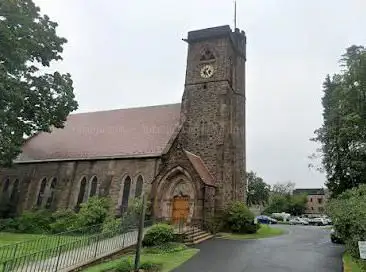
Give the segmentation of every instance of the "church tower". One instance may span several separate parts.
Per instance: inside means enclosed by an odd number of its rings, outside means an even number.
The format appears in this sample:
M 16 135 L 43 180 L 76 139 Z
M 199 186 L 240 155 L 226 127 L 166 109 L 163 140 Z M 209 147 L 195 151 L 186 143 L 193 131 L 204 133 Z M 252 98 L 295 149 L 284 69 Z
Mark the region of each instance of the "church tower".
M 182 102 L 182 118 L 183 126 L 180 135 L 180 143 L 184 149 L 200 156 L 215 179 L 216 190 L 215 199 L 215 209 L 218 211 L 222 209 L 232 200 L 240 200 L 245 201 L 246 191 L 246 178 L 245 174 L 246 168 L 245 123 L 245 73 L 246 51 L 246 37 L 244 32 L 236 28 L 233 32 L 229 25 L 216 27 L 189 32 L 186 41 L 188 45 L 188 51 L 185 86 Z

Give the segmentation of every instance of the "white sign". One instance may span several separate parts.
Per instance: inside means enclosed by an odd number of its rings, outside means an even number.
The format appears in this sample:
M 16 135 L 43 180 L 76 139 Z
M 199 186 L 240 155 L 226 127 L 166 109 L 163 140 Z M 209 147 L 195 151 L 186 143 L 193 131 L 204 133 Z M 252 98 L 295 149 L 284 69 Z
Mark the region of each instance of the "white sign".
M 360 257 L 361 259 L 365 259 L 366 261 L 366 241 L 360 241 L 358 242 Z

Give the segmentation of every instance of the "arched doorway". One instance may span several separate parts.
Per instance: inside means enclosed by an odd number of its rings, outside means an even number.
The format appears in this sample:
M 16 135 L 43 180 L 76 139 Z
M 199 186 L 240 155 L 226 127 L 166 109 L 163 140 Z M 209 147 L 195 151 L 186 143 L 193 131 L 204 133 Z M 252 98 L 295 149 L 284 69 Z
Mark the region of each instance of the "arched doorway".
M 154 217 L 168 219 L 176 223 L 178 221 L 181 223 L 190 223 L 193 218 L 200 217 L 202 205 L 199 201 L 201 196 L 200 193 L 199 185 L 184 168 L 178 166 L 172 169 L 158 181 L 157 185 L 154 189 L 153 193 L 156 193 L 154 204 Z
M 187 222 L 187 220 L 189 216 L 190 209 L 189 200 L 189 196 L 185 195 L 179 195 L 173 197 L 172 210 L 172 220 L 174 224 L 182 222 L 183 223 Z

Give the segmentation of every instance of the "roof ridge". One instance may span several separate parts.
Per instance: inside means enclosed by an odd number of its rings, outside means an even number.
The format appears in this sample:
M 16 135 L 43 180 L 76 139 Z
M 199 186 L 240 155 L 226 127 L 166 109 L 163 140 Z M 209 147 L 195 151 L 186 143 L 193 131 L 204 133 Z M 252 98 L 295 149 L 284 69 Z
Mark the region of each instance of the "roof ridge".
M 128 110 L 141 109 L 145 109 L 154 108 L 172 106 L 179 105 L 182 103 L 172 103 L 168 104 L 162 104 L 156 105 L 142 106 L 140 107 L 136 106 L 124 108 L 120 108 L 105 110 L 88 111 L 76 113 L 70 113 L 69 116 L 82 115 L 96 113 L 111 112 L 115 111 Z

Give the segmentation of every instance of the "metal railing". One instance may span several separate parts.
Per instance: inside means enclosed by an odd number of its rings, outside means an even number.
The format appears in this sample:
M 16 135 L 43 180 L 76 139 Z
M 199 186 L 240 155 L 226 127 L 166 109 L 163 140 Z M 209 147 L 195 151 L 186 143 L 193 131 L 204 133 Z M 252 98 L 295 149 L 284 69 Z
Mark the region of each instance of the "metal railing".
M 59 271 L 86 263 L 96 259 L 113 253 L 136 244 L 137 240 L 138 229 L 137 222 L 132 224 L 128 221 L 128 225 L 123 224 L 118 228 L 106 231 L 102 229 L 102 225 L 96 225 L 90 227 L 42 237 L 37 239 L 20 242 L 0 247 L 0 271 L 7 272 L 13 271 L 26 272 Z

